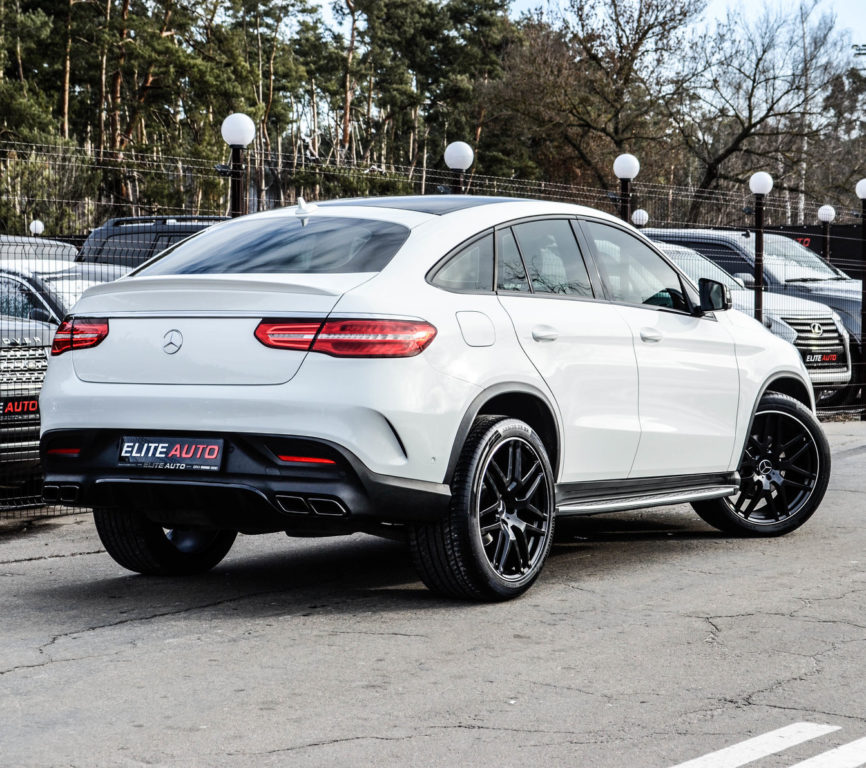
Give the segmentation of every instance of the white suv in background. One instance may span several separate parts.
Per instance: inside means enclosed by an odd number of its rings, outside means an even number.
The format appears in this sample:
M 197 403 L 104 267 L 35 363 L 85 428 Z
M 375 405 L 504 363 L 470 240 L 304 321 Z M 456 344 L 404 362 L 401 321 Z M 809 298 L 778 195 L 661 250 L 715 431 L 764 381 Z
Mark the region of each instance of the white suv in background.
M 46 500 L 93 507 L 98 532 L 111 557 L 128 569 L 148 574 L 187 574 L 211 568 L 225 556 L 237 533 L 285 532 L 305 536 L 359 531 L 407 539 L 422 580 L 434 590 L 457 597 L 492 600 L 517 596 L 536 580 L 550 549 L 556 517 L 688 502 L 710 524 L 731 533 L 773 536 L 795 529 L 813 513 L 826 490 L 830 465 L 826 440 L 817 422 L 808 374 L 794 348 L 733 309 L 724 285 L 703 279 L 698 292 L 648 240 L 616 219 L 592 209 L 548 202 L 464 196 L 436 196 L 335 201 L 260 213 L 216 225 L 166 251 L 118 282 L 88 290 L 58 331 L 41 399 Z
M 826 305 L 800 298 L 767 292 L 763 297 L 763 324 L 776 335 L 794 345 L 802 356 L 819 401 L 834 398 L 841 388 L 849 384 L 852 374 L 849 335 L 840 316 Z M 664 242 L 656 242 L 657 247 L 667 256 L 696 284 L 703 276 L 728 286 L 734 308 L 754 317 L 755 291 L 747 288 L 719 266 L 691 248 Z

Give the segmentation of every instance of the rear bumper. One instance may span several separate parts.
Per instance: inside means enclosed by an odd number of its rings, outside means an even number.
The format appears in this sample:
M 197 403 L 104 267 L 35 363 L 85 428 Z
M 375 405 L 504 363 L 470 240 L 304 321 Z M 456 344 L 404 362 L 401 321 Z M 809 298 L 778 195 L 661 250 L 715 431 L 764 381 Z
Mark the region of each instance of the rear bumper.
M 340 446 L 325 441 L 272 435 L 196 433 L 183 432 L 186 437 L 224 439 L 225 452 L 220 472 L 156 471 L 117 465 L 121 442 L 125 433 L 117 430 L 57 430 L 44 433 L 41 443 L 46 502 L 80 506 L 139 510 L 155 521 L 167 525 L 188 525 L 234 529 L 249 533 L 270 531 L 315 532 L 369 530 L 381 525 L 435 521 L 447 512 L 451 490 L 445 485 L 383 475 L 370 471 L 355 455 Z M 286 464 L 278 455 L 313 456 L 331 460 L 330 464 Z M 177 432 L 148 431 L 148 437 L 177 436 Z M 49 453 L 57 449 L 79 449 L 78 455 Z

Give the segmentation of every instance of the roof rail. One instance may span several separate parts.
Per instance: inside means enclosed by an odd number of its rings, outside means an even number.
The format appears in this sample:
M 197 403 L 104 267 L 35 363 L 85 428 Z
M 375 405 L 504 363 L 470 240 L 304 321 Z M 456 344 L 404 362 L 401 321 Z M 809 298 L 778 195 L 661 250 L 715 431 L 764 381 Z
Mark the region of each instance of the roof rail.
M 224 220 L 228 217 L 215 215 L 160 215 L 158 216 L 146 216 L 113 218 L 106 221 L 103 226 L 107 227 L 118 226 L 126 226 L 138 224 L 164 224 L 194 222 L 215 222 Z

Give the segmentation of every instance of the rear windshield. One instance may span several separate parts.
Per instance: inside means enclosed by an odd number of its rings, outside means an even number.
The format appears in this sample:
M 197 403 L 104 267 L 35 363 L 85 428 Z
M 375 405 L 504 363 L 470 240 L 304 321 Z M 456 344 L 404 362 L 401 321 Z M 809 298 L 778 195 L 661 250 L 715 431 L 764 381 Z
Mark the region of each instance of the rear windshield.
M 406 227 L 385 221 L 311 215 L 302 219 L 294 216 L 241 219 L 203 231 L 199 234 L 166 250 L 134 273 L 141 275 L 255 273 L 345 273 L 378 272 L 386 265 L 410 235 Z

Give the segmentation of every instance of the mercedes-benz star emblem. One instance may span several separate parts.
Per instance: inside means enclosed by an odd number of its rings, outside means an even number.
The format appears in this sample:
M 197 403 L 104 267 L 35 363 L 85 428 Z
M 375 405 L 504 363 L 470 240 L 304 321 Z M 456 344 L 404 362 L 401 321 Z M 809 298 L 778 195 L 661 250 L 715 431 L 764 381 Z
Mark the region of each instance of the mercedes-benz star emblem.
M 166 354 L 173 355 L 179 351 L 183 343 L 183 337 L 180 331 L 176 329 L 172 329 L 165 333 L 163 340 L 163 350 Z
M 758 471 L 763 475 L 768 475 L 772 471 L 773 467 L 772 463 L 768 459 L 763 459 L 758 465 Z
M 819 337 L 823 335 L 824 331 L 823 326 L 818 322 L 813 322 L 810 327 L 813 335 Z

